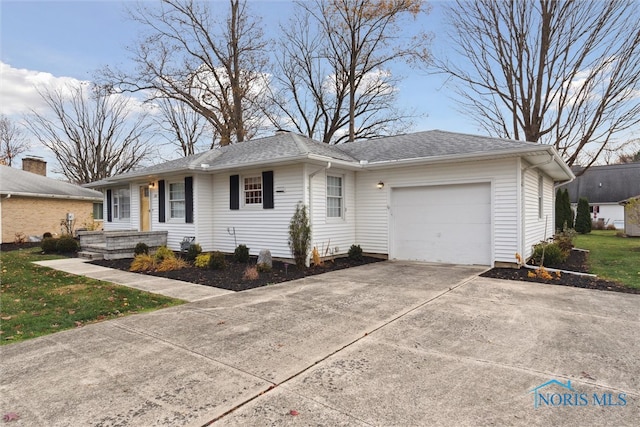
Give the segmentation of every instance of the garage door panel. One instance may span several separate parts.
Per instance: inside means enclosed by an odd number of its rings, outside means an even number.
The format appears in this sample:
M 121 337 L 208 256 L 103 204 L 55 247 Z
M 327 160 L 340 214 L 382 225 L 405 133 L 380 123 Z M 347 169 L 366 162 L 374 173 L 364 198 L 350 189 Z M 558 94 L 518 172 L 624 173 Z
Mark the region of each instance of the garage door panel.
M 435 262 L 469 264 L 482 264 L 487 265 L 491 263 L 491 192 L 489 183 L 454 185 L 426 187 L 396 188 L 392 189 L 391 202 L 392 228 L 391 228 L 392 258 Z

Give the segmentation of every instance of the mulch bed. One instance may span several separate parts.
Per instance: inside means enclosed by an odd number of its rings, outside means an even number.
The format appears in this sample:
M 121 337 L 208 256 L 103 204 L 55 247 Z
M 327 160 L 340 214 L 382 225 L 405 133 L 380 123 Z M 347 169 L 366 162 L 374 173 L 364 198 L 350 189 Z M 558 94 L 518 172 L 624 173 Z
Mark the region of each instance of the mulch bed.
M 223 270 L 213 270 L 205 268 L 188 267 L 183 269 L 165 272 L 148 272 L 144 274 L 184 281 L 235 291 L 241 291 L 319 274 L 367 264 L 382 261 L 380 258 L 366 257 L 359 261 L 343 258 L 337 258 L 332 261 L 327 261 L 321 266 L 314 266 L 300 270 L 294 265 L 274 260 L 272 271 L 260 273 L 258 278 L 254 280 L 248 280 L 243 278 L 246 268 L 256 264 L 256 258 L 252 257 L 249 263 L 238 263 L 233 261 L 232 257 L 227 257 L 227 267 Z M 96 260 L 89 263 L 121 270 L 128 271 L 133 259 L 121 259 L 117 260 Z
M 483 277 L 543 283 L 591 289 L 621 292 L 627 293 L 640 294 L 640 289 L 629 287 L 613 281 L 587 276 L 583 276 L 575 274 L 561 273 L 560 278 L 553 277 L 553 279 L 546 280 L 536 277 L 529 277 L 528 273 L 534 270 L 526 268 L 515 269 L 509 268 L 494 268 L 480 275 Z M 583 251 L 572 250 L 570 255 L 564 263 L 557 265 L 550 265 L 545 267 L 578 272 L 588 272 L 588 268 L 587 263 L 588 253 Z
M 331 262 L 327 262 L 321 267 L 316 267 L 300 270 L 293 265 L 274 260 L 272 272 L 266 273 L 260 273 L 259 279 L 253 280 L 242 279 L 247 266 L 256 263 L 254 256 L 249 264 L 236 263 L 228 256 L 228 267 L 224 270 L 212 270 L 193 267 L 167 272 L 150 272 L 146 274 L 190 282 L 235 291 L 240 291 L 301 278 L 336 270 L 382 261 L 380 258 L 364 257 L 362 261 L 356 261 L 345 258 L 338 258 Z M 636 294 L 640 294 L 640 289 L 629 287 L 616 282 L 603 279 L 566 273 L 562 273 L 560 278 L 545 280 L 536 277 L 532 278 L 527 275 L 532 269 L 493 268 L 482 274 L 483 277 L 532 282 Z M 560 265 L 550 265 L 546 267 L 578 272 L 588 272 L 587 259 L 589 253 L 574 250 L 566 261 Z M 127 271 L 133 259 L 122 259 L 106 261 L 108 260 L 90 261 L 94 264 Z M 41 243 L 17 243 L 1 243 L 1 252 L 36 247 Z

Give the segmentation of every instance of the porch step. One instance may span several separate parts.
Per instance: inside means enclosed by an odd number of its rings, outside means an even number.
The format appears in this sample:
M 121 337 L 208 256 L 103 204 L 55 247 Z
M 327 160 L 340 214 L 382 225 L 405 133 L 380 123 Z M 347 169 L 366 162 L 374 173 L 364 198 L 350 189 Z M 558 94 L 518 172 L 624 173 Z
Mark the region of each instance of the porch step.
M 86 251 L 82 251 L 78 252 L 78 254 L 79 259 L 80 258 L 92 260 L 100 260 L 104 259 L 104 255 L 105 254 L 101 253 Z

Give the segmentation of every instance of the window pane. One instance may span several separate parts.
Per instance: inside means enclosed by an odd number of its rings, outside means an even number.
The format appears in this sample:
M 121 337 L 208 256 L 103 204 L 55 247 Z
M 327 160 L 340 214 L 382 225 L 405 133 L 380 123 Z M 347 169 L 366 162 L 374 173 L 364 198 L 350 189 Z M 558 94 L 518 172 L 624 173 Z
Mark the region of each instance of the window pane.
M 342 217 L 342 205 L 343 201 L 342 196 L 343 196 L 342 187 L 342 177 L 331 176 L 327 176 L 327 217 L 336 218 Z
M 120 219 L 126 219 L 130 218 L 130 194 L 129 189 L 122 189 L 119 191 L 120 195 Z
M 103 204 L 101 203 L 94 203 L 93 206 L 93 219 L 96 220 L 103 220 Z
M 186 210 L 185 195 L 185 187 L 184 182 L 169 183 L 169 200 L 170 218 L 179 219 L 184 218 Z
M 342 177 L 327 176 L 327 195 L 329 196 L 342 197 Z
M 245 205 L 255 204 L 262 204 L 262 177 L 248 177 L 243 180 L 244 181 Z

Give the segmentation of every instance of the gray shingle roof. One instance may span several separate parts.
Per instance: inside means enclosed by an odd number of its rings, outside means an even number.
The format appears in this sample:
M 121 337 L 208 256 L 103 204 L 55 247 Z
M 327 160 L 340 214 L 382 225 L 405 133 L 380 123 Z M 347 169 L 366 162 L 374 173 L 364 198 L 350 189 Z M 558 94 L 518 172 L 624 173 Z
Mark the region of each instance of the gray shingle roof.
M 102 193 L 76 185 L 43 176 L 7 166 L 0 165 L 0 194 L 5 195 L 17 195 L 39 197 L 53 197 L 75 199 L 93 199 L 97 201 L 102 200 Z
M 567 188 L 572 203 L 577 203 L 580 197 L 586 197 L 589 202 L 593 204 L 602 203 L 617 203 L 621 201 L 640 194 L 640 161 L 635 163 L 599 166 L 592 166 L 579 176 L 572 182 L 561 188 Z M 573 169 L 576 175 L 584 168 L 577 167 Z
M 301 161 L 314 158 L 325 161 L 338 161 L 349 164 L 356 168 L 363 164 L 372 164 L 406 160 L 437 158 L 450 156 L 469 157 L 476 155 L 489 156 L 500 153 L 510 154 L 539 151 L 543 152 L 549 148 L 540 144 L 434 130 L 424 132 L 380 138 L 337 145 L 328 145 L 292 132 L 280 132 L 272 136 L 216 148 L 206 152 L 182 158 L 113 177 L 100 182 L 92 183 L 89 187 L 99 187 L 138 177 L 151 177 L 166 173 L 180 173 L 190 170 L 213 171 L 290 161 Z M 560 172 L 561 179 L 571 178 L 567 172 Z
M 345 152 L 360 160 L 365 160 L 371 163 L 388 161 L 458 155 L 465 155 L 522 149 L 539 147 L 541 145 L 526 142 L 448 132 L 439 130 L 427 131 L 349 143 L 338 146 Z

